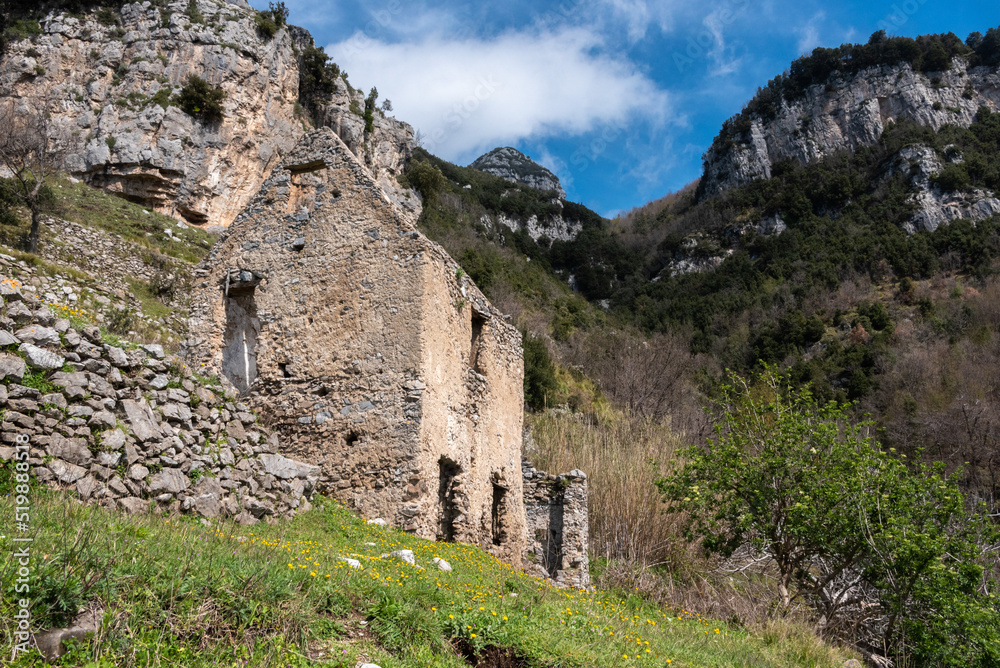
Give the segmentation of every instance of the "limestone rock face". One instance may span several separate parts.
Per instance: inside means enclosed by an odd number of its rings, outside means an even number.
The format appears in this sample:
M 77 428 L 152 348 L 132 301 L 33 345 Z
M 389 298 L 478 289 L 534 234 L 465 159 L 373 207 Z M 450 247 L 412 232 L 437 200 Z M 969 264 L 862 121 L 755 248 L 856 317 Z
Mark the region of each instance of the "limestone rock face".
M 849 77 L 833 78 L 825 85 L 813 85 L 799 99 L 790 104 L 785 101 L 773 120 L 751 117 L 749 130 L 736 137 L 718 136 L 704 156 L 704 172 L 701 188 L 706 197 L 759 178 L 770 178 L 773 164 L 790 158 L 807 164 L 838 152 L 876 144 L 888 122 L 907 119 L 936 130 L 947 124 L 969 127 L 983 105 L 993 111 L 1000 109 L 1000 72 L 997 68 L 983 67 L 968 69 L 964 61 L 956 59 L 949 71 L 929 75 L 914 71 L 909 64 L 871 68 Z
M 204 22 L 191 21 L 188 0 L 169 0 L 162 9 L 147 2 L 123 5 L 120 26 L 103 26 L 93 13 L 80 17 L 53 13 L 41 22 L 43 33 L 33 39 L 13 42 L 0 65 L 0 89 L 23 110 L 38 106 L 50 112 L 50 126 L 66 171 L 111 192 L 192 224 L 227 226 L 307 128 L 309 121 L 297 114 L 299 67 L 291 33 L 312 43 L 307 31 L 289 26 L 265 40 L 256 33 L 253 10 L 242 0 L 196 0 Z M 413 141 L 413 129 L 391 118 L 379 118 L 371 136 L 359 135 L 356 152 L 391 179 L 404 167 Z M 196 75 L 225 91 L 224 120 L 210 124 L 190 116 L 167 101 L 181 90 L 190 75 Z M 345 84 L 338 82 L 342 95 L 331 100 L 329 119 L 341 114 L 344 136 L 352 136 L 361 118 L 350 111 Z
M 560 198 L 565 198 L 566 194 L 557 176 L 552 172 L 519 151 L 511 147 L 496 148 L 481 156 L 469 165 L 472 168 L 498 176 L 512 182 L 518 183 L 544 191 L 554 190 Z
M 52 14 L 42 22 L 43 34 L 33 41 L 15 42 L 0 69 L 0 87 L 17 97 L 41 100 L 52 116 L 52 128 L 66 154 L 65 168 L 88 182 L 192 223 L 227 224 L 302 131 L 294 115 L 299 75 L 286 30 L 265 43 L 255 34 L 252 11 L 212 0 L 198 2 L 205 23 L 192 23 L 185 0 L 175 0 L 162 9 L 145 4 L 125 4 L 121 10 L 121 29 L 100 24 L 93 13 L 82 18 Z M 159 94 L 163 99 L 178 92 L 191 74 L 225 90 L 225 119 L 220 123 L 203 123 L 173 106 L 163 107 L 152 100 Z M 36 65 L 46 73 L 35 75 Z
M 984 220 L 1000 213 L 1000 200 L 989 190 L 976 190 L 966 193 L 955 193 L 945 192 L 933 182 L 933 177 L 944 169 L 944 162 L 934 149 L 928 146 L 908 146 L 899 151 L 891 162 L 887 176 L 900 173 L 906 176 L 914 192 L 910 199 L 918 206 L 917 212 L 904 226 L 907 232 L 934 231 L 941 225 L 959 219 Z M 962 158 L 955 152 L 944 159 L 954 162 L 961 162 Z
M 405 169 L 415 145 L 414 131 L 411 126 L 376 111 L 373 120 L 373 132 L 367 136 L 364 131 L 364 119 L 352 109 L 364 109 L 364 96 L 361 91 L 350 89 L 345 85 L 339 85 L 328 104 L 321 109 L 321 124 L 334 130 L 356 157 L 362 162 L 391 201 L 412 216 L 415 221 L 420 215 L 422 203 L 418 195 L 411 190 L 402 188 L 396 178 Z

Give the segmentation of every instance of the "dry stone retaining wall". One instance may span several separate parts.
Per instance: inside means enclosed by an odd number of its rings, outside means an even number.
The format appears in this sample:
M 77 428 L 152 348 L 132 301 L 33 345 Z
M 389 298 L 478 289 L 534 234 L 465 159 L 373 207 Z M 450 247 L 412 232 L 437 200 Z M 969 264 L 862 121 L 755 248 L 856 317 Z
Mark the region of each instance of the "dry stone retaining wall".
M 0 428 L 0 461 L 13 459 L 18 436 L 30 438 L 29 468 L 38 481 L 75 492 L 81 499 L 128 512 L 141 512 L 153 506 L 165 512 L 187 512 L 210 518 L 231 516 L 246 524 L 307 509 L 319 468 L 277 454 L 278 436 L 261 427 L 247 406 L 208 387 L 176 358 L 168 358 L 160 345 L 118 347 L 103 341 L 99 329 L 91 326 L 77 331 L 68 319 L 58 317 L 32 294 L 22 294 L 18 281 L 7 275 L 0 283 Z

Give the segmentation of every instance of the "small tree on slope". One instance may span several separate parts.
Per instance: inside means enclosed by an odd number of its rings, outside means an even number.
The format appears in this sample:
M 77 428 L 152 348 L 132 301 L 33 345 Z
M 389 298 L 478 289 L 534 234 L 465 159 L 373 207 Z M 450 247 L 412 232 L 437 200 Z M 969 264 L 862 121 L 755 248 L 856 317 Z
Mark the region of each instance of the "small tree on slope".
M 688 538 L 701 540 L 704 550 L 736 560 L 735 567 L 755 567 L 776 575 L 778 600 L 784 609 L 803 602 L 813 610 L 820 632 L 850 641 L 867 654 L 926 665 L 973 666 L 1000 665 L 1000 612 L 982 555 L 997 546 L 997 530 L 979 513 L 966 512 L 963 495 L 938 465 L 910 465 L 902 458 L 882 451 L 869 434 L 871 423 L 850 423 L 845 404 L 816 405 L 807 390 L 793 391 L 768 370 L 753 384 L 735 376 L 724 389 L 723 414 L 714 439 L 687 452 L 686 462 L 675 474 L 657 482 L 673 512 L 686 512 Z
M 41 215 L 51 202 L 52 195 L 45 181 L 53 170 L 56 159 L 48 121 L 43 111 L 36 111 L 45 108 L 44 103 L 37 100 L 32 111 L 18 108 L 12 100 L 0 105 L 0 167 L 4 173 L 0 175 L 0 187 L 4 200 L 18 203 L 30 210 L 31 226 L 28 238 L 28 247 L 31 253 L 37 252 L 40 229 Z

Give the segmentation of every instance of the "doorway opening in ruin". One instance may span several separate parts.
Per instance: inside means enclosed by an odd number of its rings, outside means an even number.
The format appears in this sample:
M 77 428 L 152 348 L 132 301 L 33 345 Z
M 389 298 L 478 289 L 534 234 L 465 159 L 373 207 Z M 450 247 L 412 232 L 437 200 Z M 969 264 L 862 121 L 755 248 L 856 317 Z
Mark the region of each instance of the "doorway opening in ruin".
M 224 375 L 240 393 L 246 393 L 257 376 L 256 353 L 260 327 L 254 295 L 256 285 L 230 288 L 225 296 L 226 329 L 225 327 L 222 369 Z
M 458 464 L 446 457 L 441 457 L 439 461 L 439 526 L 437 534 L 437 540 L 443 542 L 454 542 L 456 534 L 455 522 L 460 513 L 456 497 L 458 485 L 457 477 L 462 472 Z
M 540 542 L 543 550 L 543 566 L 551 576 L 560 568 L 562 562 L 563 540 L 564 507 L 562 503 L 552 503 L 549 507 L 549 516 L 548 527 Z
M 472 334 L 471 334 L 470 357 L 469 366 L 474 369 L 477 373 L 482 373 L 481 369 L 480 358 L 482 343 L 482 334 L 486 319 L 473 311 L 471 323 Z
M 506 509 L 504 501 L 508 490 L 494 481 L 492 486 L 493 490 L 492 503 L 492 536 L 493 544 L 499 546 L 506 538 Z

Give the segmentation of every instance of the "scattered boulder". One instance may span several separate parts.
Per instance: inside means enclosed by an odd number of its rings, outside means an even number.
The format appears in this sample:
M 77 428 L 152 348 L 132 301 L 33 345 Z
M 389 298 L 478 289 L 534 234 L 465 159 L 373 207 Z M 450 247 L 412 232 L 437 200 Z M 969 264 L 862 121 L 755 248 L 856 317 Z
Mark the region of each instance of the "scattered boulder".
M 445 572 L 452 572 L 452 568 L 448 561 L 438 557 L 434 557 L 433 561 L 440 571 Z
M 9 378 L 13 378 L 19 381 L 23 379 L 26 367 L 24 360 L 17 356 L 4 353 L 0 353 L 0 380 Z
M 25 354 L 30 365 L 37 368 L 46 369 L 60 369 L 66 362 L 65 358 L 55 353 L 28 343 L 22 343 L 19 347 L 19 351 Z
M 261 454 L 260 458 L 266 473 L 281 479 L 301 478 L 316 475 L 320 472 L 320 467 L 315 465 L 311 465 L 288 458 L 278 454 Z
M 53 629 L 35 634 L 34 639 L 35 645 L 48 662 L 53 661 L 66 653 L 68 649 L 65 644 L 69 639 L 82 641 L 98 632 L 100 627 L 103 611 L 99 609 L 91 609 L 82 614 L 75 619 L 72 626 L 68 628 Z
M 416 565 L 415 557 L 412 550 L 406 549 L 394 551 L 386 555 L 382 555 L 383 557 L 389 556 L 394 557 L 411 565 Z

